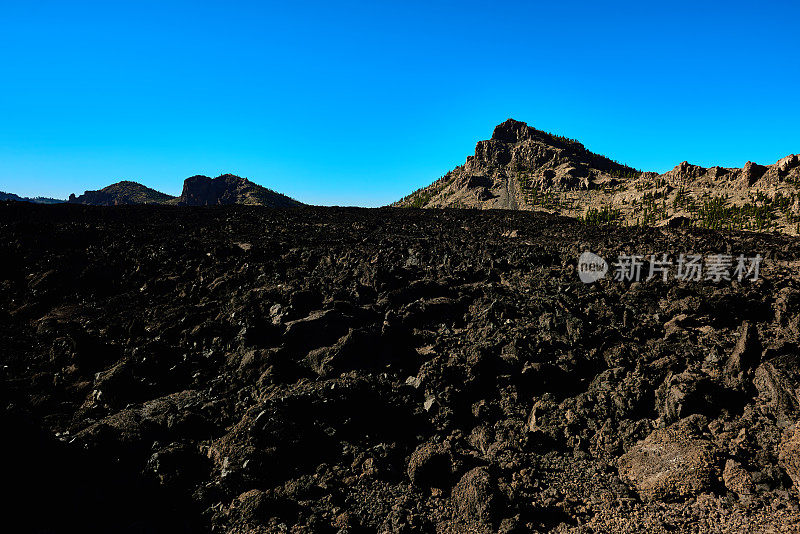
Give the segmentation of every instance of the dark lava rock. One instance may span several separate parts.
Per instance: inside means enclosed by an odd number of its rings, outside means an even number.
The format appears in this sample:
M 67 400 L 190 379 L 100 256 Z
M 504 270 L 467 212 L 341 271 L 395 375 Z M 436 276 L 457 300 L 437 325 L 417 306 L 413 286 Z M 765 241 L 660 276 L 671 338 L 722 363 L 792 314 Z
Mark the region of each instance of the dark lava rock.
M 729 387 L 734 389 L 743 387 L 748 376 L 752 374 L 752 370 L 759 364 L 761 353 L 761 346 L 756 327 L 746 320 L 740 328 L 739 337 L 733 351 L 727 359 L 724 369 L 724 384 Z
M 621 476 L 632 483 L 643 498 L 649 500 L 672 500 L 698 494 L 712 489 L 720 475 L 720 457 L 712 443 L 708 440 L 696 435 L 693 428 L 694 421 L 684 420 L 664 429 L 657 429 L 644 440 L 635 446 L 619 459 L 618 465 Z
M 0 410 L 8 468 L 3 481 L 10 494 L 2 525 L 9 532 L 609 532 L 791 531 L 800 522 L 798 422 L 800 418 L 800 285 L 798 240 L 791 237 L 672 228 L 597 228 L 558 216 L 503 211 L 307 208 L 42 205 L 0 202 Z M 577 258 L 587 248 L 609 261 L 622 253 L 762 254 L 760 281 L 683 282 L 672 279 L 621 283 L 608 278 L 587 286 L 577 277 Z M 510 139 L 531 133 L 509 122 L 496 135 Z M 498 161 L 514 155 L 492 149 L 493 142 L 484 147 Z
M 458 520 L 467 523 L 474 522 L 490 524 L 497 519 L 499 504 L 499 499 L 495 482 L 487 467 L 479 467 L 469 471 L 463 475 L 452 491 L 452 499 L 454 503 L 454 511 Z
M 450 485 L 453 469 L 453 457 L 451 451 L 443 445 L 439 444 L 426 443 L 418 447 L 412 454 L 409 459 L 407 472 L 410 480 L 415 486 L 444 488 Z

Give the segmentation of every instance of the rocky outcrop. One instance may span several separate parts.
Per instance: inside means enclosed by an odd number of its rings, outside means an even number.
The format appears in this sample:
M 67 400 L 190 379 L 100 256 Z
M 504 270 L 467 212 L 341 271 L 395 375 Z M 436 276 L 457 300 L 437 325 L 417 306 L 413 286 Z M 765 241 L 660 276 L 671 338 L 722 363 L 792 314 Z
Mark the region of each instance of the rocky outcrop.
M 213 179 L 207 176 L 198 175 L 185 179 L 182 193 L 178 200 L 178 205 L 185 206 L 226 205 L 238 204 L 251 205 L 259 205 L 273 207 L 286 207 L 303 205 L 301 203 L 291 198 L 256 184 L 244 178 L 229 174 L 225 174 Z

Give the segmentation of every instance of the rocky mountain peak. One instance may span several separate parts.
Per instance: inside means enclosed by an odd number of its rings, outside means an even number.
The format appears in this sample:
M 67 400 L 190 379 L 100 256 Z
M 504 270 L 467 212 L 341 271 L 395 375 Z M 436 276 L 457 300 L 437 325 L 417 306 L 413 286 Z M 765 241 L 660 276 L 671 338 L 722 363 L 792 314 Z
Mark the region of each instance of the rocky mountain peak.
M 578 141 L 539 130 L 515 119 L 509 119 L 495 127 L 491 139 L 477 142 L 474 155 L 467 157 L 465 164 L 455 169 L 430 186 L 418 191 L 395 204 L 400 206 L 433 207 L 468 207 L 514 209 L 525 209 L 531 206 L 533 189 L 565 191 L 587 190 L 598 183 L 607 183 L 615 177 L 638 173 L 636 170 L 589 151 Z
M 530 130 L 533 130 L 526 123 L 511 118 L 496 126 L 492 135 L 491 140 L 494 140 L 509 143 L 516 143 L 528 138 L 530 138 Z

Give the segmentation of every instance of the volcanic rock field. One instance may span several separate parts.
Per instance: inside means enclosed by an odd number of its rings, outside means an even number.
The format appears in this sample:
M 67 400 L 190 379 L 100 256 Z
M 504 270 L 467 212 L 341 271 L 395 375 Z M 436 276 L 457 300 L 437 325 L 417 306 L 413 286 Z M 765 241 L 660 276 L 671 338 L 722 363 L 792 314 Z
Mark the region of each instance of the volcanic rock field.
M 6 494 L 1 529 L 6 532 L 477 533 L 800 532 L 800 347 L 800 241 L 787 236 L 692 229 L 595 227 L 564 217 L 524 211 L 310 208 L 36 205 L 0 202 L 0 407 Z M 683 281 L 579 281 L 576 260 L 586 249 L 610 260 L 621 254 L 760 254 L 763 258 L 759 280 Z

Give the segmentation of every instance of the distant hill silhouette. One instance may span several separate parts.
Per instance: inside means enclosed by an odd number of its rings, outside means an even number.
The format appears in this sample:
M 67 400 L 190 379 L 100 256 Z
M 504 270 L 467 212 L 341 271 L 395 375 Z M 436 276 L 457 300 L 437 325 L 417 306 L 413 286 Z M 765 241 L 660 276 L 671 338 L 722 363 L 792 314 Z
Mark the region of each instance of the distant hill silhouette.
M 166 194 L 132 181 L 120 181 L 99 190 L 93 191 L 87 191 L 80 196 L 70 195 L 69 202 L 82 204 L 111 206 L 112 205 L 149 204 L 166 204 L 175 197 Z
M 216 178 L 200 175 L 192 176 L 184 181 L 182 194 L 177 197 L 166 194 L 133 181 L 121 181 L 95 191 L 86 191 L 80 196 L 70 195 L 68 202 L 80 204 L 109 206 L 118 205 L 149 204 L 188 206 L 241 204 L 274 207 L 302 206 L 301 202 L 267 188 L 254 183 L 247 179 L 230 174 L 225 174 Z
M 178 200 L 177 204 L 190 206 L 205 205 L 228 205 L 233 204 L 256 205 L 275 207 L 283 207 L 300 206 L 302 203 L 282 194 L 254 183 L 247 179 L 230 174 L 225 174 L 213 179 L 207 176 L 199 175 L 185 179 L 182 193 Z
M 0 201 L 5 201 L 9 200 L 14 201 L 30 202 L 40 204 L 51 204 L 64 203 L 66 200 L 46 197 L 22 197 L 18 195 L 12 193 L 8 193 L 0 191 Z

